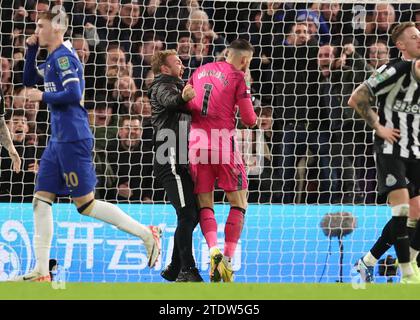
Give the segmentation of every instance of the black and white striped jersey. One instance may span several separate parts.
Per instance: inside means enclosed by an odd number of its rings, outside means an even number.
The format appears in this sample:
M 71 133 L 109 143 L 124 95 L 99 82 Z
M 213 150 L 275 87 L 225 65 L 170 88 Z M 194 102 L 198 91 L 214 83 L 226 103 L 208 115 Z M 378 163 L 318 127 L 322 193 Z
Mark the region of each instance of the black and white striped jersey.
M 416 61 L 401 61 L 394 64 L 385 65 L 378 69 L 374 75 L 364 82 L 369 89 L 371 94 L 377 97 L 377 107 L 381 125 L 391 128 L 395 128 L 400 130 L 400 138 L 397 143 L 391 144 L 375 135 L 375 141 L 376 151 L 385 154 L 391 154 L 398 157 L 413 159 L 420 159 L 420 79 L 417 79 L 414 68 Z

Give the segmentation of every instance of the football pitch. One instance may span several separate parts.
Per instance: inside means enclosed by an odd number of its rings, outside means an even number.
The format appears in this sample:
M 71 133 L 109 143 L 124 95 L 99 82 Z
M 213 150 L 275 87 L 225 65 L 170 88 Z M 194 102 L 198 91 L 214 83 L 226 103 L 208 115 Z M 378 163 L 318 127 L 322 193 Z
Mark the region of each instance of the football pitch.
M 18 283 L 2 282 L 0 286 L 0 300 L 110 300 L 383 300 L 420 300 L 420 287 L 416 285 L 384 284 L 374 284 L 366 285 L 365 289 L 354 289 L 351 284 L 329 284 L 285 283 L 270 284 L 266 283 L 142 283 L 65 283 L 65 289 L 54 289 L 52 283 Z

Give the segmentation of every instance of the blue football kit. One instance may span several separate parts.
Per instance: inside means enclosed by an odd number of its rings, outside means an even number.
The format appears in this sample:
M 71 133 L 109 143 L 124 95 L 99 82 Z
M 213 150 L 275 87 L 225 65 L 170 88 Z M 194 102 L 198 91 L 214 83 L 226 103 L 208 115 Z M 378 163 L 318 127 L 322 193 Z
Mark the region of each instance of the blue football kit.
M 28 86 L 33 86 L 37 84 L 43 84 L 45 89 L 42 96 L 42 101 L 46 103 L 50 112 L 51 126 L 51 136 L 47 146 L 41 158 L 39 170 L 37 176 L 35 191 L 45 191 L 60 195 L 70 195 L 74 197 L 78 197 L 86 195 L 94 190 L 97 182 L 92 156 L 94 142 L 92 133 L 89 126 L 88 114 L 83 105 L 83 95 L 85 84 L 83 73 L 83 66 L 69 41 L 65 41 L 47 57 L 46 62 L 36 67 L 36 59 L 38 45 L 28 47 L 25 63 L 23 85 Z

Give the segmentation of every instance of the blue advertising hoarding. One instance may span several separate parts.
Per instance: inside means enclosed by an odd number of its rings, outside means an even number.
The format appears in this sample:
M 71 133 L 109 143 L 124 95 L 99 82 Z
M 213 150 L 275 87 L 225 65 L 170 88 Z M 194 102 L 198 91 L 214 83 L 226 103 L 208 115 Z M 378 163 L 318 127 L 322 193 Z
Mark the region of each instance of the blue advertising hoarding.
M 344 256 L 343 263 L 343 282 L 351 282 L 355 275 L 352 266 L 361 255 L 368 250 L 380 234 L 382 228 L 390 217 L 390 210 L 385 206 L 366 206 L 250 205 L 247 211 L 243 233 L 234 258 L 235 282 L 336 282 L 339 278 L 339 250 L 337 238 L 328 239 L 320 227 L 320 222 L 325 214 L 337 212 L 348 212 L 357 218 L 357 228 L 343 239 Z M 146 252 L 141 241 L 103 222 L 80 215 L 72 204 L 57 204 L 53 206 L 54 216 L 54 235 L 52 243 L 51 258 L 57 259 L 61 271 L 65 276 L 66 281 L 83 282 L 161 282 L 160 272 L 170 261 L 173 244 L 173 236 L 176 225 L 176 216 L 171 205 L 119 205 L 123 210 L 142 223 L 148 225 L 160 225 L 164 232 L 162 242 L 162 257 L 154 269 L 147 268 Z M 32 204 L 7 204 L 0 204 L 0 282 L 27 271 L 34 265 L 34 253 L 32 245 L 33 229 Z M 194 252 L 198 267 L 206 281 L 208 281 L 209 258 L 207 246 L 198 225 L 194 233 Z M 218 228 L 219 245 L 223 247 L 223 234 L 224 226 L 230 206 L 218 205 L 215 209 Z M 379 277 L 379 281 L 387 280 Z

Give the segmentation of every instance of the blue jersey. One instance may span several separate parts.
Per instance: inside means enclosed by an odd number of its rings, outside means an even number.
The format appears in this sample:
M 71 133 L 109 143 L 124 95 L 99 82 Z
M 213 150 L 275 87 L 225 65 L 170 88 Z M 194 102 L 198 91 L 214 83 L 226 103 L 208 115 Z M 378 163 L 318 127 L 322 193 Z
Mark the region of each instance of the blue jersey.
M 70 42 L 66 41 L 49 55 L 46 62 L 36 68 L 35 62 L 38 46 L 29 46 L 25 62 L 24 78 L 23 82 L 25 86 L 32 86 L 43 82 L 45 90 L 43 94 L 42 100 L 47 103 L 51 114 L 51 141 L 58 142 L 68 142 L 77 141 L 85 139 L 94 139 L 89 126 L 88 114 L 83 105 L 83 97 L 85 86 L 85 82 L 83 74 L 83 66 L 78 57 Z

